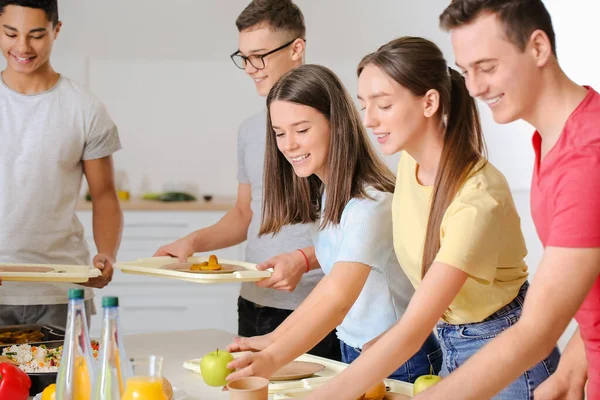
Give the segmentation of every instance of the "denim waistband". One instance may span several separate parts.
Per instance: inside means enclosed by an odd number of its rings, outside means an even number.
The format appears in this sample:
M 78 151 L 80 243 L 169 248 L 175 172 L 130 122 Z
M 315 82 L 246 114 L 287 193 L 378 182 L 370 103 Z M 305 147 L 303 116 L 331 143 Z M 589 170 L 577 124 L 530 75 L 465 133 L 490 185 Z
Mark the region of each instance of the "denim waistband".
M 506 316 L 516 309 L 522 309 L 524 302 L 525 296 L 529 287 L 529 282 L 525 281 L 521 287 L 516 297 L 508 304 L 501 308 L 481 322 L 485 322 Z
M 525 281 L 522 285 L 516 297 L 508 304 L 504 306 L 492 314 L 488 317 L 481 321 L 475 323 L 481 323 L 486 322 L 504 317 L 510 314 L 515 310 L 522 309 L 524 302 L 525 296 L 529 287 L 529 282 Z M 448 328 L 455 327 L 466 324 L 450 324 L 441 320 L 437 324 L 437 328 Z

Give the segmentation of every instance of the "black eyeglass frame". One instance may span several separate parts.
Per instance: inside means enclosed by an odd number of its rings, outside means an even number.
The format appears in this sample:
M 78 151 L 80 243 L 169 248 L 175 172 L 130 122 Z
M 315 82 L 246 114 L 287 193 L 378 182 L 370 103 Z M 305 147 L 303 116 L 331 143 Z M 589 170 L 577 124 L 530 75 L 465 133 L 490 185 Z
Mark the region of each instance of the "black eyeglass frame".
M 266 67 L 265 63 L 264 58 L 285 48 L 292 44 L 298 39 L 307 40 L 300 38 L 296 38 L 284 44 L 279 47 L 268 52 L 263 54 L 256 54 L 248 56 L 245 56 L 240 53 L 240 49 L 230 55 L 231 59 L 237 68 L 244 70 L 249 62 L 255 69 L 260 70 L 264 69 Z M 254 65 L 250 59 L 251 57 L 260 59 L 262 65 L 261 67 Z M 238 57 L 242 59 L 243 66 L 238 65 L 234 57 Z

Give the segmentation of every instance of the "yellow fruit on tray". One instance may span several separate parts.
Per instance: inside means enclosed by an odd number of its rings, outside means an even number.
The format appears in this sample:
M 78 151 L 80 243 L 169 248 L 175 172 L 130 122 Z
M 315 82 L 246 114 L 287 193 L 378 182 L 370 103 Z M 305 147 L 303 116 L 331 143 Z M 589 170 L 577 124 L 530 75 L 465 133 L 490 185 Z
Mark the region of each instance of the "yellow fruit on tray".
M 162 383 L 163 391 L 165 395 L 167 400 L 172 400 L 173 398 L 173 388 L 171 384 L 167 379 L 163 377 L 162 379 Z
M 199 270 L 200 271 L 214 271 L 222 269 L 222 265 L 218 264 L 218 260 L 216 256 L 215 255 L 211 255 L 209 256 L 209 260 L 207 263 L 206 261 L 199 264 L 193 264 L 190 268 L 190 270 L 195 271 Z
M 359 400 L 382 400 L 386 396 L 387 390 L 387 389 L 384 382 L 381 382 L 376 385 L 370 389 L 364 394 L 358 398 L 356 399 Z
M 41 400 L 56 400 L 56 384 L 51 384 L 44 389 L 42 393 Z
M 387 390 L 385 385 L 384 382 L 381 382 L 375 386 L 368 391 L 365 395 L 364 399 L 367 400 L 381 400 L 385 397 Z
M 425 375 L 418 377 L 415 381 L 413 385 L 413 395 L 416 395 L 424 391 L 434 385 L 440 382 L 443 379 L 439 376 L 431 374 Z

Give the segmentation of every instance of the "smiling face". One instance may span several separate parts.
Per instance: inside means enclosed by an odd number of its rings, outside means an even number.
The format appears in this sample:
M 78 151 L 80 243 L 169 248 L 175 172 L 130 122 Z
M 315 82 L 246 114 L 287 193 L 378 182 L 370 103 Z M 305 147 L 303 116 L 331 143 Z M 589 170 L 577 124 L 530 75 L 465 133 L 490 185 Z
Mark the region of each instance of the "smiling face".
M 53 44 L 60 30 L 61 25 L 60 21 L 54 28 L 51 21 L 49 21 L 44 10 L 10 5 L 5 8 L 3 13 L 0 17 L 0 23 L 2 30 L 0 37 L 0 48 L 7 61 L 7 68 L 14 72 L 27 75 L 34 74 L 49 65 L 49 61 L 52 50 Z
M 247 62 L 244 71 L 255 83 L 257 92 L 261 96 L 266 96 L 270 90 L 280 77 L 292 69 L 302 64 L 304 49 L 304 40 L 298 39 L 288 46 L 274 53 L 264 57 L 264 69 L 258 69 L 249 62 Z M 239 37 L 239 53 L 244 56 L 261 55 L 276 49 L 293 39 L 283 31 L 279 32 L 273 32 L 267 24 L 261 24 L 254 27 L 249 28 L 240 32 Z
M 463 72 L 470 95 L 483 101 L 490 107 L 495 121 L 499 123 L 508 123 L 527 116 L 535 106 L 536 95 L 539 91 L 541 86 L 540 59 L 535 57 L 536 53 L 529 43 L 523 52 L 513 43 L 508 40 L 505 33 L 505 27 L 499 19 L 493 14 L 487 13 L 476 18 L 472 23 L 453 29 L 451 33 L 452 43 L 457 65 Z
M 358 95 L 364 114 L 364 123 L 367 128 L 371 128 L 381 146 L 382 154 L 390 155 L 406 149 L 410 144 L 418 140 L 422 132 L 426 129 L 427 119 L 424 114 L 424 106 L 423 97 L 416 96 L 409 90 L 403 87 L 387 75 L 377 66 L 370 64 L 365 67 L 359 77 L 358 84 Z
M 312 107 L 284 101 L 277 100 L 272 102 L 269 109 L 271 118 L 272 128 L 276 136 L 277 146 L 279 150 L 292 165 L 295 173 L 300 177 L 308 177 L 315 174 L 324 182 L 326 182 L 327 164 L 330 142 L 330 127 L 329 122 L 325 116 Z

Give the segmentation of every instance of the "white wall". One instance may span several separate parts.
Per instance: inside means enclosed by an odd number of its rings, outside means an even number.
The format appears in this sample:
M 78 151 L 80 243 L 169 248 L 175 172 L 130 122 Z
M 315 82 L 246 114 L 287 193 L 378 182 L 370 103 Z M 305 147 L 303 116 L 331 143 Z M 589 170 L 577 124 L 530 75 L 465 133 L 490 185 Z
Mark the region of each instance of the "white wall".
M 64 24 L 52 61 L 62 73 L 87 84 L 106 104 L 120 128 L 124 149 L 115 156 L 117 168 L 127 175 L 130 189 L 134 194 L 149 190 L 159 190 L 175 182 L 201 193 L 234 195 L 236 187 L 236 130 L 241 120 L 263 107 L 264 101 L 255 94 L 253 84 L 227 57 L 237 48 L 237 32 L 233 21 L 249 0 L 171 0 L 167 2 L 148 0 L 60 0 L 61 16 Z M 395 37 L 406 35 L 424 36 L 438 43 L 451 63 L 453 59 L 448 35 L 437 28 L 437 18 L 449 0 L 408 1 L 378 0 L 368 3 L 356 0 L 297 0 L 305 15 L 307 26 L 307 62 L 327 65 L 339 74 L 352 94 L 356 93 L 355 68 L 362 56 Z M 506 176 L 514 192 L 529 250 L 528 262 L 534 273 L 542 251 L 529 214 L 528 189 L 531 177 L 533 158 L 530 141 L 532 128 L 523 122 L 500 126 L 494 123 L 487 107 L 483 106 L 481 112 L 491 160 Z M 545 0 L 553 16 L 558 38 L 559 58 L 566 71 L 578 82 L 600 87 L 598 71 L 600 56 L 596 50 L 599 35 L 594 27 L 599 6 L 590 0 Z M 397 158 L 392 156 L 386 160 L 394 170 Z

